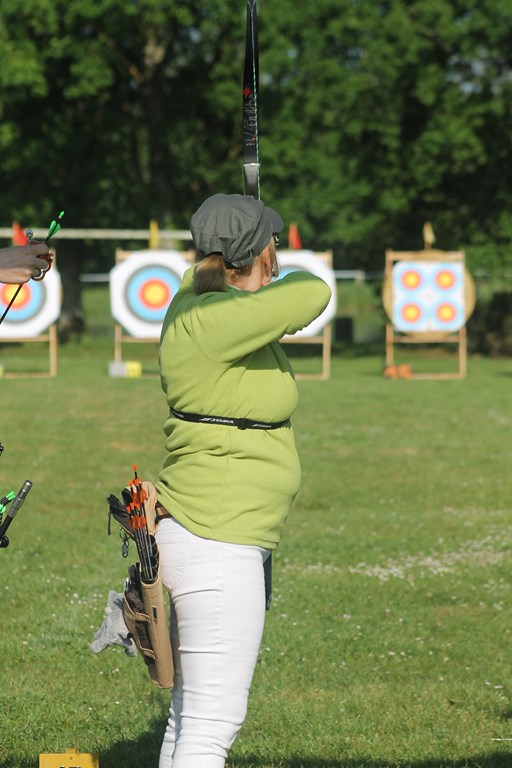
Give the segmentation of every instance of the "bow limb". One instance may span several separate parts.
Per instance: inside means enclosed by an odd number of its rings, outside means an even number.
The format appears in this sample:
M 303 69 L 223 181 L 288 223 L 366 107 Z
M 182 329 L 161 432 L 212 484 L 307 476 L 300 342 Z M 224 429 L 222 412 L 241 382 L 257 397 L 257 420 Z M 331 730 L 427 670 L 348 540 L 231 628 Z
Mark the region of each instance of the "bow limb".
M 260 171 L 259 156 L 258 111 L 259 65 L 258 37 L 257 32 L 257 15 L 256 0 L 247 0 L 246 45 L 243 84 L 243 167 L 244 195 L 251 195 L 259 200 L 260 192 L 259 169 Z

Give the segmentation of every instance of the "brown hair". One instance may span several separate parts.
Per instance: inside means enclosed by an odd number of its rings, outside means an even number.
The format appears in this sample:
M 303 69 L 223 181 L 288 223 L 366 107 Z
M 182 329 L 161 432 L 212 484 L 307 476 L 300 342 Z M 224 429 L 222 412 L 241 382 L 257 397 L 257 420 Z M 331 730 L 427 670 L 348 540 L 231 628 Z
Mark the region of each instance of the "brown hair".
M 217 291 L 226 291 L 227 283 L 227 276 L 222 254 L 218 253 L 213 253 L 208 256 L 197 263 L 194 272 L 194 290 L 197 295 L 208 292 Z
M 221 253 L 213 253 L 197 262 L 194 273 L 194 292 L 198 295 L 208 292 L 224 292 L 227 288 L 227 270 Z M 271 273 L 273 278 L 278 276 L 280 270 L 274 238 L 272 238 L 268 246 L 270 251 Z M 249 267 L 230 270 L 232 272 L 243 274 Z
M 278 278 L 280 271 L 280 266 L 278 261 L 277 254 L 276 242 L 273 236 L 269 244 L 270 251 L 271 269 L 271 273 L 273 278 Z

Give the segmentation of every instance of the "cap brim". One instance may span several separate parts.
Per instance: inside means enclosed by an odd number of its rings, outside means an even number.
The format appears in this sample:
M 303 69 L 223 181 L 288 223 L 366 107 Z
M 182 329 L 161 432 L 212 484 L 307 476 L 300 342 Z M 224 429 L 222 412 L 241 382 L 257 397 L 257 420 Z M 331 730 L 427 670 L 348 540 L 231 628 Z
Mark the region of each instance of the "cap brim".
M 272 225 L 272 233 L 278 233 L 282 231 L 284 227 L 283 221 L 279 214 L 273 209 L 269 207 L 265 206 L 266 210 L 270 217 Z

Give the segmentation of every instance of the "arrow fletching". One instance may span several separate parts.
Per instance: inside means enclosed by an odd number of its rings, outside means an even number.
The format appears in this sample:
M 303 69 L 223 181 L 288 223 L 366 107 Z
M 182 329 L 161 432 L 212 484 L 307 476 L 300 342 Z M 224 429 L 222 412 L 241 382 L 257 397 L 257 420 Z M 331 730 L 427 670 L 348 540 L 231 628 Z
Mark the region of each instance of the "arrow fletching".
M 52 221 L 49 227 L 48 235 L 45 240 L 45 242 L 47 245 L 49 241 L 61 228 L 61 224 L 58 222 L 64 217 L 64 211 L 61 211 L 56 219 Z

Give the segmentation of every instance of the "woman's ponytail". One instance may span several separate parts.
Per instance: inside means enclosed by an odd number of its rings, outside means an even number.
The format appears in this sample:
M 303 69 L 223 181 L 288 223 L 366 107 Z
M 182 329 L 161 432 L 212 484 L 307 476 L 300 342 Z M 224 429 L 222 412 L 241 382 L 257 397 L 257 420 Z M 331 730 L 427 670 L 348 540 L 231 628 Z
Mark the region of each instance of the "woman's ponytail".
M 227 275 L 223 259 L 222 254 L 218 253 L 213 253 L 196 264 L 194 272 L 194 292 L 198 295 L 208 292 L 222 292 L 227 290 Z

